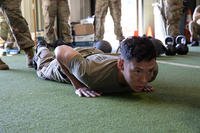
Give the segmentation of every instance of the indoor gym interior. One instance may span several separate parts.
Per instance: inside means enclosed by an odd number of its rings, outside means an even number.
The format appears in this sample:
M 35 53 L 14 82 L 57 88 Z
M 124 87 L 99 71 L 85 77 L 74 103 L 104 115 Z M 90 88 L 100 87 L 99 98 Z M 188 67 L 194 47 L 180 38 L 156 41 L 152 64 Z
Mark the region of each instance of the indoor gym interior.
M 27 68 L 25 62 L 24 53 L 19 54 L 12 56 L 5 56 L 1 57 L 10 67 L 10 71 L 0 71 L 0 133 L 45 133 L 49 132 L 62 133 L 74 133 L 133 133 L 131 132 L 140 133 L 166 133 L 170 132 L 175 133 L 200 133 L 200 73 L 200 47 L 189 47 L 189 52 L 187 55 L 165 56 L 161 56 L 157 58 L 159 69 L 158 78 L 151 84 L 156 88 L 154 93 L 126 93 L 105 95 L 97 98 L 81 98 L 76 96 L 71 85 L 50 81 L 41 80 L 37 76 L 34 69 Z M 108 37 L 110 42 L 116 43 L 115 37 Z M 109 26 L 109 21 L 105 23 Z M 109 16 L 106 20 L 110 20 Z

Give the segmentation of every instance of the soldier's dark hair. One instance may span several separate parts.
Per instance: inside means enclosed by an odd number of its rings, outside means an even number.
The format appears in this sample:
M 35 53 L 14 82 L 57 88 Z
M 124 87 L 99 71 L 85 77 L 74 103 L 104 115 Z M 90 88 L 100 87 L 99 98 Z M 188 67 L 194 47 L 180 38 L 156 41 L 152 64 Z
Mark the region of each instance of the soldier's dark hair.
M 145 61 L 149 61 L 153 59 L 156 59 L 156 51 L 153 44 L 149 38 L 144 36 L 142 37 L 141 37 L 132 36 L 125 39 L 120 43 L 120 47 L 121 57 L 126 60 L 130 61 L 130 60 L 134 59 L 138 62 Z

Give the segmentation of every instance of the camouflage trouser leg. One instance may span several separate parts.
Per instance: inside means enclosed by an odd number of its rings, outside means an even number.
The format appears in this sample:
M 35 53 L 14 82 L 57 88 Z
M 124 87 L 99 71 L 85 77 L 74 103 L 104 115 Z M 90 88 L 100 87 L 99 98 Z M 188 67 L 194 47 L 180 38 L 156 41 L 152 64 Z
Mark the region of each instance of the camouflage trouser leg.
M 36 53 L 35 59 L 37 66 L 37 70 L 36 72 L 38 76 L 39 77 L 43 79 L 45 79 L 55 81 L 61 82 L 70 83 L 68 79 L 64 74 L 61 69 L 58 62 L 55 58 L 53 54 L 48 48 L 44 47 L 40 47 L 38 50 L 37 55 Z
M 104 34 L 104 27 L 105 17 L 107 13 L 108 9 L 108 4 L 109 4 L 108 2 L 110 1 L 106 0 L 96 0 L 95 16 L 95 34 L 96 40 L 103 40 Z
M 189 24 L 189 29 L 191 36 L 190 41 L 193 42 L 191 41 L 196 41 L 200 39 L 199 36 L 200 38 L 200 25 L 199 25 L 193 21 L 192 20 Z
M 167 35 L 174 36 L 175 37 L 179 35 L 180 34 L 179 29 L 179 24 L 175 23 L 168 23 L 166 28 L 167 30 Z
M 15 42 L 15 40 L 11 31 L 10 30 L 9 28 L 8 34 L 7 41 L 11 42 Z
M 15 40 L 10 30 L 10 28 L 5 19 L 2 13 L 0 11 L 0 37 L 5 41 L 14 42 Z
M 69 21 L 70 12 L 68 2 L 68 0 L 60 0 L 58 4 L 58 12 L 57 14 L 58 22 L 57 26 L 58 24 L 57 30 L 58 28 L 58 38 L 59 38 L 65 41 L 66 42 L 70 42 L 68 43 L 72 42 L 71 29 L 71 28 L 68 21 Z
M 44 24 L 44 31 L 45 39 L 47 42 L 48 43 L 53 43 L 56 39 L 57 38 L 64 40 L 66 42 L 72 42 L 71 31 L 71 29 L 68 21 L 69 21 L 70 12 L 68 2 L 67 0 L 43 0 L 42 2 L 43 6 Z M 57 23 L 55 26 L 55 21 L 57 17 Z
M 28 25 L 26 21 L 23 17 L 21 11 L 21 0 L 4 0 L 3 5 L 3 9 L 2 7 L 3 13 L 3 14 L 7 22 L 12 28 L 12 32 L 14 36 L 16 39 L 17 43 L 21 49 L 26 50 L 24 49 L 29 49 L 33 47 L 34 47 L 34 43 L 31 37 L 30 31 L 29 30 Z
M 43 12 L 44 18 L 44 37 L 47 42 L 48 43 L 52 43 L 54 42 L 56 38 L 55 31 L 55 26 L 54 28 L 55 23 L 55 19 L 57 15 L 57 0 L 43 0 L 42 3 Z
M 119 40 L 123 40 L 124 38 L 122 31 L 121 22 L 121 0 L 110 0 L 109 4 L 111 16 L 112 16 L 114 23 L 114 32 L 116 36 L 116 39 Z
M 2 15 L 0 11 L 0 37 L 5 41 L 6 41 L 8 37 L 9 27 L 6 21 L 3 16 L 3 13 Z
M 183 5 L 183 1 L 181 0 L 165 0 L 165 16 L 167 23 L 166 21 L 166 26 L 167 34 L 171 36 L 176 36 L 180 34 L 179 25 L 182 14 Z

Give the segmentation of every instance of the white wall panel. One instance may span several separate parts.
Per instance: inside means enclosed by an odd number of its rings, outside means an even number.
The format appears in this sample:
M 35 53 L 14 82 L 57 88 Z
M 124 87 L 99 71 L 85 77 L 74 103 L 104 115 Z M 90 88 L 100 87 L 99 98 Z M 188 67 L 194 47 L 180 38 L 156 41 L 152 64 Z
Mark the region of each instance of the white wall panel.
M 89 16 L 90 14 L 90 0 L 69 0 L 71 13 L 70 20 L 73 22 L 79 22 L 80 20 L 85 18 Z
M 32 28 L 34 27 L 33 24 L 34 24 L 33 21 L 32 6 L 32 0 L 22 0 L 21 6 L 22 14 L 25 18 L 28 24 L 31 31 L 35 30 Z

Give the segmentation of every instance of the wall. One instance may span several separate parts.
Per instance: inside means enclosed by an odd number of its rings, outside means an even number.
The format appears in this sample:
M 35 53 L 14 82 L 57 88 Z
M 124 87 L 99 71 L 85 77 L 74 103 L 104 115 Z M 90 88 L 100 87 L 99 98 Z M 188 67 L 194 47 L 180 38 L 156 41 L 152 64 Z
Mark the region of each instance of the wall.
M 143 24 L 143 33 L 146 33 L 148 26 L 151 26 L 153 31 L 154 32 L 153 28 L 154 30 L 154 21 L 153 8 L 152 3 L 153 5 L 154 0 L 144 0 L 144 9 Z
M 37 25 L 36 23 L 37 27 L 37 30 L 42 30 L 44 26 L 44 23 L 42 9 L 42 0 L 36 0 L 36 17 L 37 17 L 36 21 Z
M 82 19 L 87 18 L 89 15 L 90 17 L 90 0 L 69 0 L 70 7 L 71 13 L 70 18 L 71 22 L 78 22 Z
M 22 14 L 25 18 L 29 26 L 30 30 L 30 31 L 34 31 L 34 27 L 33 29 L 34 25 L 33 19 L 32 6 L 32 0 L 22 0 L 21 6 Z
M 70 16 L 70 20 L 76 22 L 80 20 L 81 16 L 81 11 L 80 7 L 81 5 L 80 0 L 69 0 L 70 2 L 69 1 L 71 14 Z

